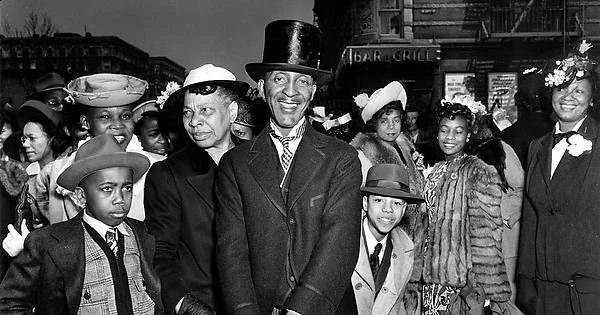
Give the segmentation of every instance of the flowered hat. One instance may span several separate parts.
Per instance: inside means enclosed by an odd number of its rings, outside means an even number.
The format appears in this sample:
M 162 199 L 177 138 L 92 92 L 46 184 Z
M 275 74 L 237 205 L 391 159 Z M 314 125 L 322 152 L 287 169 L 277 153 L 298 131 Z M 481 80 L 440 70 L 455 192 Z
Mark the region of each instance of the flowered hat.
M 159 112 L 159 108 L 156 100 L 151 100 L 142 103 L 133 108 L 133 119 L 134 123 L 135 123 L 139 122 L 142 118 L 144 113 L 149 112 Z
M 589 77 L 596 66 L 596 62 L 588 58 L 588 50 L 594 46 L 584 40 L 579 44 L 577 49 L 569 53 L 565 59 L 556 61 L 556 67 L 545 77 L 545 85 L 549 87 L 560 86 L 571 82 L 574 80 L 581 80 Z

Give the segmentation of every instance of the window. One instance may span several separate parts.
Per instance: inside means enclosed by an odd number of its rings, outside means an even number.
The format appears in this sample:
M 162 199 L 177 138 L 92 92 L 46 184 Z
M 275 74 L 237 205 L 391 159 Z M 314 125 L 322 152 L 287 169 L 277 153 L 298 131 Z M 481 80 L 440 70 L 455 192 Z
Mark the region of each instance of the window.
M 379 0 L 379 12 L 380 34 L 385 35 L 393 35 L 398 36 L 402 35 L 402 16 L 403 0 Z

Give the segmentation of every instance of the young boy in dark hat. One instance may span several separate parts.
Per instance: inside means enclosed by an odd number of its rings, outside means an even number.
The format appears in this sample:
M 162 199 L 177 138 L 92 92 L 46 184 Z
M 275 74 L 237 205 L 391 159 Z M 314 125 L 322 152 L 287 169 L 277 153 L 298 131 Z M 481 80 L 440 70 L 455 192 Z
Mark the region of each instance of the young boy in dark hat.
M 154 239 L 147 233 L 143 223 L 126 217 L 131 206 L 133 183 L 149 169 L 149 159 L 138 153 L 125 152 L 111 135 L 101 135 L 83 144 L 76 153 L 75 160 L 58 178 L 59 185 L 73 191 L 75 200 L 84 206 L 84 210 L 71 220 L 31 232 L 25 241 L 24 250 L 11 265 L 0 287 L 0 312 L 30 312 L 34 309 L 38 314 L 73 314 L 77 313 L 96 314 L 162 314 L 159 279 L 152 267 L 154 251 Z
M 363 195 L 363 210 L 365 214 L 362 227 L 359 258 L 352 277 L 352 283 L 354 290 L 359 314 L 406 314 L 403 298 L 404 289 L 411 276 L 414 258 L 413 242 L 405 231 L 398 226 L 403 217 L 408 204 L 424 202 L 422 198 L 410 192 L 408 172 L 402 167 L 396 164 L 376 164 L 368 170 L 365 186 L 361 188 Z

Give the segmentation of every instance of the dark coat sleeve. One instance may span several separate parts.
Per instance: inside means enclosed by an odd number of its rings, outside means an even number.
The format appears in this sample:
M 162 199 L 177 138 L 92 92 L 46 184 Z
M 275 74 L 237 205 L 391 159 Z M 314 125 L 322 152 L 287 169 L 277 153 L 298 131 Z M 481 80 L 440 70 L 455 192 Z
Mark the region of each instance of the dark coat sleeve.
M 519 242 L 517 274 L 520 277 L 524 277 L 528 279 L 534 279 L 535 275 L 535 238 L 537 227 L 537 216 L 529 195 L 527 189 L 532 183 L 527 180 L 525 186 L 522 210 L 521 228 Z M 532 160 L 536 158 L 536 154 L 540 148 L 540 141 L 539 139 L 532 142 L 529 149 L 528 156 L 528 168 L 529 172 L 534 171 L 532 167 Z
M 259 308 L 255 294 L 250 265 L 248 241 L 246 235 L 244 217 L 240 192 L 235 177 L 233 163 L 227 153 L 220 161 L 215 190 L 218 197 L 218 210 L 216 214 L 217 245 L 218 249 L 216 255 L 220 281 L 227 312 L 233 314 L 259 314 Z
M 156 247 L 154 261 L 154 266 L 160 278 L 162 289 L 162 297 L 165 308 L 168 312 L 172 312 L 175 306 L 189 290 L 183 281 L 181 263 L 177 250 L 179 242 L 179 232 L 182 215 L 182 207 L 179 195 L 176 190 L 173 174 L 168 166 L 167 161 L 162 161 L 154 164 L 147 173 L 145 184 L 145 198 L 144 203 L 146 214 L 145 222 L 149 231 L 155 238 Z
M 40 275 L 43 262 L 43 249 L 45 246 L 43 244 L 44 238 L 49 236 L 40 234 L 37 230 L 28 235 L 24 243 L 24 249 L 12 263 L 0 285 L 0 313 L 31 313 L 35 305 L 36 294 L 40 280 Z
M 358 258 L 360 242 L 361 206 L 361 197 L 360 188 L 362 180 L 361 167 L 355 150 L 340 153 L 339 161 L 335 166 L 334 177 L 330 179 L 330 186 L 321 220 L 321 235 L 308 264 L 304 269 L 297 286 L 293 290 L 283 307 L 304 314 L 331 314 L 335 312 L 350 282 L 351 277 Z

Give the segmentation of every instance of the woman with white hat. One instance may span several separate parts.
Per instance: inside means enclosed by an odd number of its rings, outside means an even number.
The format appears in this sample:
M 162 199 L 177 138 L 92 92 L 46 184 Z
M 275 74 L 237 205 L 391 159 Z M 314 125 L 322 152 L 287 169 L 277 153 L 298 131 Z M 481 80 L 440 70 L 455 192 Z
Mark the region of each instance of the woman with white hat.
M 417 152 L 411 142 L 403 134 L 401 130 L 406 116 L 405 110 L 407 99 L 406 91 L 400 82 L 393 81 L 381 89 L 376 90 L 370 97 L 365 94 L 358 95 L 355 99 L 356 104 L 362 109 L 361 116 L 366 125 L 365 130 L 357 135 L 350 144 L 357 149 L 363 172 L 363 182 L 366 177 L 367 172 L 370 167 L 377 164 L 397 164 L 403 166 L 408 172 L 411 185 L 411 193 L 420 194 L 424 187 L 424 178 L 421 172 L 423 168 L 421 155 Z M 426 211 L 422 204 L 408 205 L 406 212 L 410 214 L 400 224 L 413 240 L 415 244 L 415 258 L 412 276 L 405 292 L 406 309 L 409 314 L 413 314 L 418 309 L 418 283 L 421 272 L 422 258 L 421 252 L 427 219 Z

